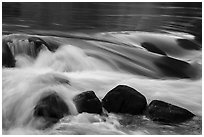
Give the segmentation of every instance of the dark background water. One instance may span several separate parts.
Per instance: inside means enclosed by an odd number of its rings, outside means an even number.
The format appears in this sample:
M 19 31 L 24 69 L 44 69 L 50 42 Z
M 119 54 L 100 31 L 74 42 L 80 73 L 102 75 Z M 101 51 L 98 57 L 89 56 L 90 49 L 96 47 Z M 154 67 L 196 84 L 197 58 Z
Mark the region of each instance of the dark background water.
M 3 19 L 3 33 L 18 31 L 27 31 L 32 29 L 37 30 L 47 30 L 70 31 L 80 31 L 84 30 L 89 31 L 116 31 L 127 30 L 132 31 L 136 30 L 147 31 L 161 31 L 168 30 L 182 32 L 186 32 L 195 35 L 197 41 L 201 42 L 202 36 L 202 2 L 175 2 L 177 3 L 165 2 L 161 3 L 157 2 L 151 3 L 147 2 L 143 3 L 136 2 L 132 3 L 128 2 L 113 2 L 115 3 L 109 2 L 110 3 L 102 2 L 73 2 L 61 3 L 63 2 L 55 3 L 42 2 L 28 3 L 24 2 L 18 3 L 4 2 L 2 3 Z

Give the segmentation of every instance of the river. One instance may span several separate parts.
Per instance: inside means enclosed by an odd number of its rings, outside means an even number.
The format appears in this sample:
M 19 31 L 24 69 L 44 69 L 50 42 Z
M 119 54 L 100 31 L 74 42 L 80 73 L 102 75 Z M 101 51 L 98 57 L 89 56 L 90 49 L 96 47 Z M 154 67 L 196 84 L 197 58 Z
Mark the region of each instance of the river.
M 127 3 L 123 2 L 113 3 L 97 2 L 75 3 L 4 3 L 2 5 L 3 13 L 2 22 L 3 40 L 10 40 L 14 42 L 8 44 L 10 49 L 16 60 L 16 66 L 12 68 L 3 67 L 2 72 L 2 122 L 3 134 L 52 134 L 56 135 L 61 134 L 75 134 L 79 135 L 94 134 L 98 135 L 105 134 L 135 134 L 139 135 L 144 134 L 174 135 L 183 134 L 202 134 L 202 33 L 202 3 L 197 2 L 189 3 L 137 3 Z M 154 122 L 144 116 L 137 116 L 122 114 L 109 113 L 106 117 L 96 114 L 82 113 L 78 114 L 71 99 L 76 95 L 85 91 L 93 90 L 100 99 L 104 97 L 106 93 L 119 84 L 127 85 L 136 89 L 146 97 L 148 103 L 155 99 L 162 100 L 187 109 L 196 115 L 192 120 L 176 125 L 165 125 Z M 70 109 L 71 115 L 66 116 L 57 123 L 48 129 L 40 130 L 38 127 L 43 124 L 42 120 L 36 119 L 33 115 L 33 109 L 41 97 L 52 91 L 57 92 L 66 102 Z M 55 48 L 54 52 L 45 47 L 37 55 L 33 50 L 32 45 L 26 40 L 30 37 L 39 37 Z M 55 79 L 61 79 L 68 80 L 71 84 L 58 83 Z M 148 46 L 152 44 L 157 47 L 152 49 L 145 46 L 145 42 Z

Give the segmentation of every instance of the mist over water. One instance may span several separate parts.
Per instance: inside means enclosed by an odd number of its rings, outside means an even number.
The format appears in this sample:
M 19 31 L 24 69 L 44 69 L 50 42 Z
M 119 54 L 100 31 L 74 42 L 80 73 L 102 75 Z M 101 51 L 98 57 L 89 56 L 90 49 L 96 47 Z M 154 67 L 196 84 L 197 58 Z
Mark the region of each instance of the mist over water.
M 3 134 L 85 134 L 150 134 L 201 134 L 202 112 L 202 47 L 197 34 L 191 33 L 188 28 L 186 32 L 168 31 L 147 32 L 145 28 L 141 31 L 118 31 L 111 30 L 103 32 L 92 32 L 82 31 L 66 32 L 55 28 L 48 30 L 41 29 L 45 26 L 40 24 L 39 20 L 32 24 L 35 29 L 22 29 L 22 26 L 17 26 L 11 31 L 13 27 L 6 27 L 14 20 L 8 16 L 3 17 L 3 29 L 4 31 L 3 40 L 7 41 L 9 48 L 14 56 L 16 61 L 16 68 L 9 68 L 3 67 L 2 72 L 2 119 Z M 85 91 L 94 91 L 100 100 L 112 89 L 120 84 L 127 85 L 137 90 L 146 97 L 148 104 L 153 100 L 158 99 L 187 109 L 196 115 L 192 120 L 176 125 L 161 125 L 150 120 L 143 116 L 133 116 L 125 114 L 116 114 L 110 113 L 106 116 L 94 114 L 82 113 L 79 114 L 72 100 L 74 96 Z M 41 98 L 45 97 L 52 93 L 57 93 L 65 102 L 69 108 L 70 114 L 48 129 L 40 129 L 47 123 L 42 119 L 33 116 L 35 106 Z M 41 50 L 35 50 L 34 43 L 28 41 L 28 37 L 39 37 L 49 44 L 49 47 L 44 45 Z M 26 3 L 21 6 L 21 13 L 19 20 L 23 17 L 28 17 L 25 13 Z M 48 9 L 42 10 L 53 13 L 48 5 Z M 63 25 L 67 21 L 60 21 Z M 11 17 L 13 12 L 8 12 Z M 184 44 L 186 39 L 189 44 Z M 48 21 L 54 21 L 57 19 L 51 19 Z M 123 11 L 116 13 L 119 15 Z M 89 22 L 88 24 L 94 26 L 93 24 Z M 193 9 L 192 6 L 187 8 Z M 5 6 L 3 9 L 9 8 Z M 23 24 L 28 26 L 31 24 Z M 102 14 L 104 9 L 101 9 Z M 34 27 L 34 24 L 38 25 Z

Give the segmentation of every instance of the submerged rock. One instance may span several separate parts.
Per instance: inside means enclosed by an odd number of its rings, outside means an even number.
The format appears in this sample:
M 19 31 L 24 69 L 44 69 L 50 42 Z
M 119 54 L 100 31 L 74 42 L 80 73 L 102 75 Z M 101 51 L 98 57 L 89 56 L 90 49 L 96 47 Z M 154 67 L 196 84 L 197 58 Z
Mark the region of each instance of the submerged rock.
M 148 50 L 148 51 L 159 54 L 164 55 L 168 55 L 166 53 L 153 44 L 148 42 L 144 42 L 140 44 L 142 45 L 141 46 Z
M 199 73 L 197 69 L 195 68 L 190 64 L 184 61 L 169 57 L 165 56 L 161 57 L 153 63 L 164 73 L 164 75 L 171 77 L 184 78 L 195 78 L 199 77 L 200 74 Z
M 64 117 L 64 116 L 69 114 L 69 109 L 67 105 L 61 97 L 56 93 L 53 93 L 41 99 L 40 100 L 37 104 L 34 109 L 34 116 L 36 117 L 40 117 L 45 119 L 48 124 L 48 125 L 56 123 L 60 119 Z
M 102 105 L 100 101 L 97 97 L 93 91 L 88 91 L 81 93 L 74 97 L 73 100 L 79 113 L 85 112 L 89 113 L 93 113 L 100 114 L 102 113 Z
M 147 105 L 146 98 L 140 93 L 134 89 L 128 86 L 124 85 L 120 85 L 116 87 L 115 88 L 108 92 L 102 100 L 103 107 L 109 112 L 119 113 L 123 113 L 135 115 L 139 115 L 142 114 L 145 109 Z
M 48 45 L 45 41 L 37 37 L 29 37 L 28 40 L 29 42 L 33 42 L 35 44 L 36 48 L 39 48 L 43 43 L 46 47 Z
M 4 39 L 2 42 L 2 66 L 7 67 L 15 67 L 15 62 L 16 62 L 14 57 L 8 45 L 7 44 L 7 43 Z
M 41 48 L 43 44 L 45 46 L 46 46 L 48 50 L 52 52 L 56 51 L 59 47 L 59 43 L 52 41 L 53 42 L 46 41 L 38 37 L 29 37 L 28 40 L 29 42 L 33 42 L 35 44 L 36 48 Z
M 201 46 L 197 44 L 190 40 L 186 39 L 178 39 L 176 40 L 179 46 L 187 50 L 200 50 L 203 48 Z
M 37 55 L 43 47 L 43 45 L 47 47 L 48 47 L 47 43 L 43 40 L 37 37 L 29 37 L 28 40 L 29 42 L 33 42 L 34 44 L 34 50 L 36 54 L 36 57 Z
M 157 100 L 153 100 L 149 105 L 146 110 L 145 113 L 145 115 L 151 119 L 151 120 L 160 122 L 165 123 L 180 123 L 190 119 L 195 115 L 189 111 L 185 109 L 168 103 L 161 101 Z

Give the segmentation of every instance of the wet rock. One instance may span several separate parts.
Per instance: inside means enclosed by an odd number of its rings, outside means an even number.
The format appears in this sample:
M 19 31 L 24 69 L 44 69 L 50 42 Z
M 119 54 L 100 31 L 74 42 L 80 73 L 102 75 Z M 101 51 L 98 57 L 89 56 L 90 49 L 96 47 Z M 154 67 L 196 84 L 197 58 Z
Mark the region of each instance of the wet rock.
M 34 48 L 36 55 L 34 56 L 37 56 L 40 51 L 43 47 L 43 46 L 48 47 L 48 44 L 43 40 L 37 37 L 29 37 L 28 40 L 29 42 L 33 42 L 35 47 Z
M 116 87 L 115 88 L 108 92 L 102 100 L 103 107 L 109 112 L 119 113 L 123 113 L 135 115 L 139 115 L 142 114 L 145 109 L 147 105 L 146 98 L 140 93 L 134 89 L 128 86 L 124 85 L 120 85 Z
M 2 42 L 2 66 L 7 67 L 15 67 L 15 62 L 16 62 L 14 57 L 8 45 L 7 44 L 7 43 L 4 39 Z
M 154 62 L 155 64 L 161 71 L 165 76 L 181 78 L 194 78 L 199 77 L 196 75 L 200 75 L 199 74 L 195 68 L 190 64 L 184 61 L 180 60 L 165 56 L 164 56 L 160 58 L 159 58 Z
M 73 98 L 73 100 L 79 113 L 85 112 L 89 113 L 93 113 L 100 114 L 102 113 L 102 105 L 100 101 L 97 97 L 93 91 L 87 91 L 82 93 L 81 93 L 77 95 Z
M 46 41 L 38 37 L 29 37 L 28 40 L 29 42 L 33 42 L 35 45 L 37 49 L 41 49 L 42 45 L 46 46 L 48 49 L 48 50 L 53 52 L 57 50 L 59 46 L 56 42 L 55 44 L 54 41 L 52 43 L 48 41 Z
M 41 50 L 42 49 L 47 46 L 46 42 L 41 39 L 36 37 L 24 38 L 13 37 L 13 38 L 8 36 L 8 37 L 3 38 L 6 40 L 3 40 L 8 42 L 4 42 L 4 45 L 7 45 L 11 52 L 13 56 L 22 55 L 28 55 L 28 56 L 36 58 Z
M 45 41 L 37 37 L 29 37 L 28 40 L 30 42 L 34 42 L 34 43 L 36 46 L 36 48 L 39 48 L 43 43 L 46 47 L 48 45 Z
M 195 115 L 189 111 L 185 109 L 168 103 L 161 101 L 157 100 L 153 100 L 149 105 L 146 110 L 145 113 L 145 115 L 151 119 L 151 120 L 160 122 L 165 123 L 180 123 L 186 121 L 190 119 Z
M 148 51 L 159 54 L 164 55 L 166 55 L 166 53 L 153 44 L 148 42 L 144 42 L 140 44 L 142 45 L 141 46 L 148 50 Z
M 202 49 L 200 45 L 197 44 L 190 40 L 186 39 L 177 39 L 177 42 L 179 46 L 187 50 L 201 50 Z
M 43 118 L 48 124 L 49 125 L 56 123 L 60 119 L 64 117 L 64 116 L 69 114 L 69 109 L 67 105 L 63 99 L 56 93 L 55 92 L 45 97 L 40 99 L 40 100 L 37 104 L 34 109 L 34 116 L 37 117 Z

